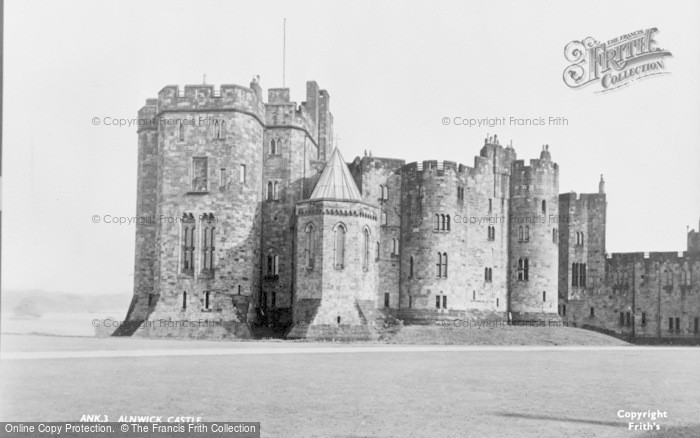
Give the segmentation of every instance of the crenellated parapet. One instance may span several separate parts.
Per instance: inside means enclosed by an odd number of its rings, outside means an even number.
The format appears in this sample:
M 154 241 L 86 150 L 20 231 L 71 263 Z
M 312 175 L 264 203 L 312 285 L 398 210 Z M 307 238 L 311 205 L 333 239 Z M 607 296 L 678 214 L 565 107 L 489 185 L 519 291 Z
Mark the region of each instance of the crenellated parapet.
M 265 119 L 265 105 L 256 92 L 251 88 L 238 85 L 222 85 L 217 89 L 212 85 L 201 84 L 203 85 L 186 85 L 182 91 L 177 85 L 170 85 L 163 88 L 158 95 L 158 113 L 168 112 L 229 111 L 237 111 L 249 114 L 255 117 L 263 124 Z

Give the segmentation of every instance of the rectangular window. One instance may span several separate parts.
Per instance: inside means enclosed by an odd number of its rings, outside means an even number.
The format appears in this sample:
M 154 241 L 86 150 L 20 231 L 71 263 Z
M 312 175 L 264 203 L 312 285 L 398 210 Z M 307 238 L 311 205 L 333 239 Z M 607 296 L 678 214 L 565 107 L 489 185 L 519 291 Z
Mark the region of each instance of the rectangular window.
M 673 331 L 673 319 L 674 318 L 670 317 L 668 318 L 669 330 L 669 331 Z
M 595 312 L 593 307 L 591 307 L 590 310 L 590 316 L 591 318 L 595 317 Z
M 642 316 L 641 325 L 644 326 L 646 325 L 646 313 L 644 312 L 642 312 Z
M 675 329 L 676 333 L 679 333 L 680 331 L 680 319 L 681 318 L 677 317 L 675 319 Z
M 443 295 L 442 298 L 442 306 L 443 308 L 447 308 L 447 297 Z
M 241 164 L 239 170 L 239 182 L 242 183 L 246 183 L 246 166 L 245 164 Z
M 566 316 L 566 306 L 564 303 L 562 306 L 562 316 Z
M 631 314 L 630 312 L 626 312 L 626 326 L 630 326 L 631 324 Z
M 207 157 L 193 157 L 192 160 L 192 180 L 191 178 L 192 183 L 191 190 L 197 192 L 204 192 L 208 191 L 208 166 Z
M 699 330 L 699 319 L 700 318 L 696 317 L 694 319 L 694 329 L 693 333 L 696 334 L 698 334 Z
M 390 295 L 389 293 L 385 293 L 384 296 L 384 307 L 389 307 L 390 305 Z
M 227 183 L 226 176 L 226 170 L 225 168 L 221 168 L 220 171 L 220 179 L 219 184 L 220 188 L 225 188 Z
M 206 214 L 202 216 L 202 234 L 201 238 L 202 258 L 202 262 L 201 264 L 203 273 L 211 273 L 214 267 L 214 253 L 215 247 L 214 243 L 215 239 L 215 217 L 211 214 Z
M 440 296 L 438 296 L 440 295 L 436 296 L 436 308 L 440 309 Z

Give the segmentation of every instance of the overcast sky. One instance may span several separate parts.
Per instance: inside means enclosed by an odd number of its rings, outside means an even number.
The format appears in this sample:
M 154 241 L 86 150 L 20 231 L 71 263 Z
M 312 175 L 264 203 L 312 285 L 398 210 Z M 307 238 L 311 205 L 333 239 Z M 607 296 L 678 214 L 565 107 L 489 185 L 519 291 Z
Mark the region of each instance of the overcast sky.
M 101 1 L 21 1 L 5 2 L 5 37 L 2 280 L 4 289 L 43 289 L 67 292 L 132 294 L 134 225 L 92 224 L 92 215 L 131 216 L 135 215 L 137 138 L 135 127 L 93 126 L 92 117 L 134 118 L 139 108 L 167 84 L 200 84 L 206 72 L 208 83 L 248 85 L 253 75 L 260 75 L 263 89 L 282 86 L 282 20 L 287 17 L 287 83 L 294 101 L 304 101 L 306 81 L 312 79 L 329 92 L 340 147 L 347 161 L 371 148 L 375 156 L 403 158 L 409 161 L 429 159 L 452 160 L 472 166 L 487 133 L 497 133 L 503 144 L 511 139 L 520 159 L 538 158 L 542 144 L 549 144 L 553 160 L 560 164 L 560 191 L 596 192 L 600 173 L 606 176 L 608 199 L 607 249 L 611 252 L 685 250 L 687 225 L 697 228 L 700 215 L 700 5 L 693 1 L 460 2 L 410 1 L 381 2 Z M 563 53 L 566 43 L 590 36 L 602 41 L 648 27 L 657 27 L 656 44 L 674 54 L 665 60 L 669 75 L 648 78 L 613 93 L 595 94 L 596 85 L 573 91 L 562 82 L 562 72 L 568 65 Z M 441 124 L 442 117 L 567 117 L 569 126 L 473 128 Z

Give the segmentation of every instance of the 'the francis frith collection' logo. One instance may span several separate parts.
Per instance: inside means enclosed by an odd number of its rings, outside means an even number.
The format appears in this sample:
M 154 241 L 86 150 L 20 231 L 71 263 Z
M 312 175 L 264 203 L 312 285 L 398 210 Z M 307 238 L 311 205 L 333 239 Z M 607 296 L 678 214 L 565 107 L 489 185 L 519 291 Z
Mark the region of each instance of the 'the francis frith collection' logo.
M 567 86 L 574 88 L 579 88 L 599 81 L 602 88 L 598 93 L 614 90 L 628 85 L 635 80 L 655 75 L 668 74 L 663 58 L 673 56 L 669 51 L 659 48 L 654 38 L 657 28 L 650 28 L 643 30 L 638 30 L 601 43 L 590 36 L 580 41 L 573 41 L 567 44 L 564 53 L 567 60 L 573 63 L 564 70 L 563 79 Z

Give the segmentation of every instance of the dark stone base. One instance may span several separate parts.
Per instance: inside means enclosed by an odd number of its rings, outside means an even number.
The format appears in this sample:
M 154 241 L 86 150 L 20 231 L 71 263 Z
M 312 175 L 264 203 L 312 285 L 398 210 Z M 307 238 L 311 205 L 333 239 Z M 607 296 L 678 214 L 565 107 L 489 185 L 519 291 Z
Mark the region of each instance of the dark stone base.
M 355 341 L 376 339 L 378 336 L 369 325 L 312 325 L 300 323 L 293 326 L 286 338 L 293 339 L 323 340 L 334 341 Z
M 404 322 L 405 325 L 432 325 L 444 320 L 452 321 L 456 320 L 473 321 L 507 321 L 507 312 L 498 312 L 474 310 L 452 310 L 442 311 L 435 309 L 399 309 L 396 313 L 396 317 Z
M 537 322 L 542 323 L 547 323 L 551 322 L 562 323 L 562 317 L 556 313 L 542 312 L 511 312 L 511 320 L 519 325 L 525 325 L 528 323 L 533 323 Z
M 219 340 L 224 339 L 249 339 L 253 337 L 248 323 L 229 321 L 203 321 L 202 324 L 193 324 L 197 321 L 192 321 L 193 325 L 187 326 L 175 324 L 169 326 L 168 321 L 152 320 L 154 321 L 143 321 L 139 328 L 134 330 L 131 336 L 145 338 L 197 339 Z M 125 336 L 117 330 L 112 336 Z M 174 324 L 180 321 L 173 321 Z

